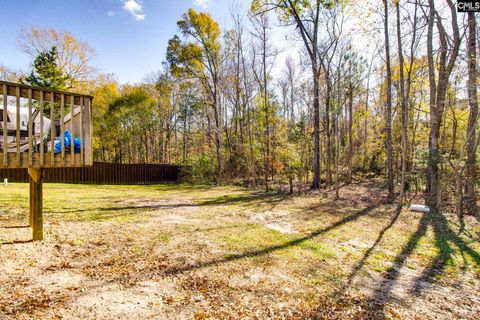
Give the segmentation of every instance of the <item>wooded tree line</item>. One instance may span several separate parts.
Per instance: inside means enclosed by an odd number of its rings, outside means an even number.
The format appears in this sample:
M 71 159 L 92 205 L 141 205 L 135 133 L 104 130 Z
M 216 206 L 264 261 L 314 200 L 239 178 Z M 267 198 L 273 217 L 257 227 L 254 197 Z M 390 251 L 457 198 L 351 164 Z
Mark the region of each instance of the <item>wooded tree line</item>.
M 207 13 L 189 10 L 178 19 L 178 34 L 169 41 L 165 62 L 159 63 L 160 71 L 149 74 L 141 84 L 120 86 L 111 76 L 99 75 L 89 64 L 93 52 L 87 44 L 77 41 L 67 33 L 50 35 L 56 31 L 36 29 L 23 30 L 19 40 L 26 53 L 37 56 L 55 46 L 58 51 L 57 66 L 64 73 L 66 87 L 94 94 L 95 160 L 128 163 L 175 163 L 191 166 L 190 178 L 198 182 L 215 182 L 242 181 L 248 186 L 302 192 L 310 188 L 334 188 L 339 198 L 342 184 L 376 176 L 384 177 L 390 200 L 404 202 L 408 195 L 425 193 L 425 201 L 432 209 L 454 208 L 457 214 L 477 214 L 478 186 L 478 109 L 477 18 L 474 13 L 457 13 L 453 0 L 385 0 L 362 4 L 360 9 L 357 2 L 326 0 L 253 0 L 249 11 L 234 5 L 231 10 L 231 25 L 223 28 Z M 279 29 L 286 31 L 291 51 L 298 48 L 298 55 L 285 56 L 275 37 Z M 3 67 L 0 72 L 4 78 L 19 76 Z

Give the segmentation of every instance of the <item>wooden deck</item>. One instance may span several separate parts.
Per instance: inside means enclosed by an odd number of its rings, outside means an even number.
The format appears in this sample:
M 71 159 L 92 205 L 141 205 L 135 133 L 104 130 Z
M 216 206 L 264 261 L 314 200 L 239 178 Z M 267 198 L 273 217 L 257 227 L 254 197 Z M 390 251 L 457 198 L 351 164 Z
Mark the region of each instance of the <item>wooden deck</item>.
M 92 146 L 92 96 L 28 86 L 14 83 L 0 81 L 0 93 L 3 101 L 0 106 L 1 118 L 9 121 L 0 121 L 0 168 L 48 168 L 71 167 L 84 167 L 93 165 Z M 79 151 L 72 147 L 65 146 L 65 134 L 68 129 L 72 137 L 71 145 L 76 138 L 80 146 Z M 56 144 L 61 151 L 56 154 L 55 149 Z
M 43 177 L 45 168 L 64 168 L 87 167 L 93 165 L 92 148 L 92 96 L 29 86 L 13 83 L 0 81 L 0 95 L 2 102 L 0 106 L 0 169 L 9 169 L 28 168 L 28 173 L 30 177 L 30 214 L 29 219 L 33 240 L 42 240 L 44 236 L 43 231 Z

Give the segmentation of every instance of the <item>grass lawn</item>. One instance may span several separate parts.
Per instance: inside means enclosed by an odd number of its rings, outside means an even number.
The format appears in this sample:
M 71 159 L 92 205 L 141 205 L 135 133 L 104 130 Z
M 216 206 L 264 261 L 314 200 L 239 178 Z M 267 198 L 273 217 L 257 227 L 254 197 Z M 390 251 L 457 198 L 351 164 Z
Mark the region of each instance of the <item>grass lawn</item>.
M 477 319 L 480 312 L 480 225 L 473 219 L 466 219 L 466 231 L 459 235 L 457 221 L 448 215 L 416 213 L 383 203 L 384 193 L 372 182 L 342 188 L 342 199 L 334 201 L 330 192 L 290 197 L 253 191 L 237 187 L 220 187 L 184 185 L 112 186 L 44 184 L 45 240 L 38 243 L 28 242 L 31 236 L 28 224 L 28 185 L 12 183 L 0 189 L 0 319 L 113 319 L 356 319 L 360 318 L 437 319 Z

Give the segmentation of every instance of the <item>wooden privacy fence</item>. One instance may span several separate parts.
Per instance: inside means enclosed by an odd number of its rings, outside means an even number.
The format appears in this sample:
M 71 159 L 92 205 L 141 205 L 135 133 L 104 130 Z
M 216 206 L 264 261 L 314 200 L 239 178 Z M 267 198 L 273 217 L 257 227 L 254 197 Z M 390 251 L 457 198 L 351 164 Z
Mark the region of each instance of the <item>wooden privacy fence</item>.
M 43 181 L 49 183 L 95 184 L 129 185 L 137 185 L 152 184 L 164 182 L 178 182 L 184 171 L 184 167 L 176 165 L 138 164 L 122 164 L 94 162 L 92 167 L 70 168 L 53 168 L 45 169 Z M 29 177 L 27 169 L 0 169 L 0 177 L 2 180 L 7 178 L 9 182 L 29 182 Z

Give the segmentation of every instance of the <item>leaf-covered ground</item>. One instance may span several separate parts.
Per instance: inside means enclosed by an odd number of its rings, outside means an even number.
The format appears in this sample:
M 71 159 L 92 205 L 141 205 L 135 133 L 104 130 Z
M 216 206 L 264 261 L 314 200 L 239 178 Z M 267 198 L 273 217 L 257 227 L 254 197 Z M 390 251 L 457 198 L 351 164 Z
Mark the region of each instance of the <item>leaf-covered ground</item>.
M 458 234 L 458 222 L 448 215 L 415 213 L 384 204 L 384 194 L 375 181 L 342 188 L 342 199 L 333 202 L 330 192 L 290 197 L 251 191 L 237 187 L 216 187 L 181 185 L 133 186 L 86 186 L 45 184 L 44 189 L 46 240 L 38 243 L 29 242 L 30 230 L 27 226 L 28 184 L 14 184 L 0 188 L 0 319 L 251 319 L 456 319 L 477 319 L 480 314 L 480 226 L 474 219 L 467 219 L 465 232 Z

